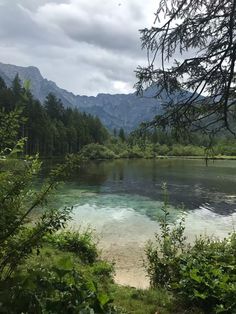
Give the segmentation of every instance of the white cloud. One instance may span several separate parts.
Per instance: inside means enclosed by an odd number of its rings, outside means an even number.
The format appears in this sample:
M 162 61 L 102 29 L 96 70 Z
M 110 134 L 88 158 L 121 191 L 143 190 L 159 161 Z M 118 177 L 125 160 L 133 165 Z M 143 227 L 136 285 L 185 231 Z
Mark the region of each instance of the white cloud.
M 98 0 L 56 0 L 52 1 L 38 0 L 18 0 L 18 2 L 7 1 L 2 4 L 0 15 L 0 61 L 20 65 L 33 65 L 38 67 L 44 76 L 55 81 L 58 85 L 75 93 L 93 95 L 99 92 L 105 92 L 114 93 L 131 91 L 132 87 L 135 82 L 134 70 L 140 64 L 146 62 L 146 55 L 141 50 L 138 29 L 152 24 L 154 17 L 154 12 L 157 5 L 155 0 Z

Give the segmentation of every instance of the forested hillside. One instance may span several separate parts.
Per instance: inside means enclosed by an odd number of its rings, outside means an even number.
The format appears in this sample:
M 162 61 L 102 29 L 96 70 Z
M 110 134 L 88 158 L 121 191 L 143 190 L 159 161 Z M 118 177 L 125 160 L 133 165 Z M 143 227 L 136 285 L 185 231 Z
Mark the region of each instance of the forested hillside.
M 61 100 L 56 98 L 53 94 L 49 94 L 43 104 L 34 98 L 29 89 L 29 82 L 22 87 L 18 76 L 16 76 L 10 88 L 5 84 L 4 80 L 0 77 L 0 109 L 1 113 L 15 113 L 21 120 L 20 134 L 15 134 L 16 140 L 23 137 L 28 139 L 25 149 L 25 153 L 30 155 L 38 153 L 42 156 L 53 156 L 64 155 L 67 153 L 76 153 L 85 145 L 91 143 L 97 143 L 102 144 L 109 136 L 107 131 L 98 118 L 85 113 L 81 113 L 77 109 L 65 108 Z M 6 124 L 5 119 L 1 119 L 0 123 Z M 5 125 L 6 130 L 9 127 Z

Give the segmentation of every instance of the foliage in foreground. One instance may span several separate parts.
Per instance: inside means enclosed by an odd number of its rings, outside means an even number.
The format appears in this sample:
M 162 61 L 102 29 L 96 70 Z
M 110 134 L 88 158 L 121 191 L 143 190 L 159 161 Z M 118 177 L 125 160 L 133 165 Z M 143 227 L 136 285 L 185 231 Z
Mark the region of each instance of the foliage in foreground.
M 156 235 L 156 242 L 149 242 L 146 248 L 147 262 L 146 267 L 152 287 L 157 288 L 162 287 L 172 292 L 188 306 L 197 306 L 203 309 L 205 313 L 236 313 L 236 236 L 235 232 L 227 238 L 221 240 L 204 237 L 197 238 L 192 246 L 187 245 L 184 235 L 184 224 L 182 219 L 177 226 L 171 226 L 168 221 L 168 209 L 166 201 L 163 208 L 164 216 L 161 222 L 161 235 Z
M 24 142 L 22 139 L 18 144 L 9 154 L 2 153 L 0 161 L 0 208 L 1 212 L 0 221 L 0 313 L 116 313 L 115 308 L 110 304 L 112 300 L 106 293 L 105 288 L 100 286 L 100 281 L 104 282 L 111 280 L 112 266 L 98 259 L 98 253 L 89 231 L 82 234 L 65 232 L 55 236 L 55 232 L 64 228 L 70 218 L 71 208 L 56 209 L 46 206 L 47 198 L 51 191 L 57 187 L 58 181 L 63 179 L 74 168 L 74 162 L 69 157 L 66 163 L 53 170 L 50 176 L 36 192 L 34 186 L 41 164 L 37 158 L 18 159 L 17 155 L 22 153 Z M 38 208 L 42 214 L 32 219 L 32 215 Z M 12 137 L 16 136 L 13 131 Z M 49 251 L 46 250 L 49 245 Z
M 8 280 L 11 276 L 32 252 L 33 248 L 39 248 L 41 244 L 43 236 L 46 234 L 55 232 L 64 226 L 65 222 L 70 218 L 70 209 L 66 208 L 61 210 L 49 209 L 44 211 L 37 221 L 29 228 L 29 219 L 34 210 L 45 205 L 46 199 L 48 195 L 57 185 L 55 179 L 59 173 L 54 172 L 54 177 L 45 182 L 39 191 L 35 192 L 32 185 L 36 175 L 40 168 L 40 163 L 37 159 L 29 158 L 22 160 L 15 159 L 19 151 L 20 153 L 25 142 L 21 141 L 16 148 L 12 150 L 10 154 L 5 156 L 2 155 L 0 181 L 0 202 L 1 206 L 0 235 L 0 280 Z
M 61 250 L 71 252 L 75 254 L 80 258 L 83 263 L 94 263 L 98 257 L 99 253 L 95 242 L 90 239 L 93 239 L 93 234 L 92 230 L 88 229 L 87 230 L 82 233 L 81 233 L 77 231 L 65 231 L 55 235 L 51 235 L 47 237 L 47 241 L 51 243 L 54 247 L 56 247 Z
M 97 254 L 96 246 L 89 232 L 86 231 L 82 233 L 75 233 L 63 232 L 56 235 L 44 237 L 43 247 L 40 252 L 39 256 L 32 255 L 25 265 L 19 268 L 17 274 L 8 281 L 8 286 L 1 284 L 1 291 L 0 295 L 1 305 L 1 313 L 101 313 L 119 313 L 112 304 L 112 300 L 107 292 L 108 283 L 112 282 L 113 266 L 101 260 L 97 257 L 88 263 L 86 256 L 91 255 L 92 250 L 94 250 L 93 257 Z M 63 246 L 59 248 L 54 246 L 63 238 Z M 83 252 L 76 250 L 80 245 L 84 248 Z M 71 243 L 74 244 L 72 249 Z

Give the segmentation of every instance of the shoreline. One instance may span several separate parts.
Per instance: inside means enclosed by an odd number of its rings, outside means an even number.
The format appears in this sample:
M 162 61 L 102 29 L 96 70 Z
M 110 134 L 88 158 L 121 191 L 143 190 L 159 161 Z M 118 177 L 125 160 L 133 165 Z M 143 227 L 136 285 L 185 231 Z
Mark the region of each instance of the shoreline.
M 114 245 L 107 249 L 102 249 L 101 257 L 105 260 L 114 264 L 115 273 L 114 278 L 115 283 L 122 286 L 126 286 L 133 287 L 139 289 L 145 289 L 149 288 L 149 280 L 143 266 L 144 259 L 145 255 L 144 250 L 144 246 L 135 248 L 130 246 L 128 246 L 125 248 L 121 246 L 114 246 Z
M 131 238 L 122 234 L 126 228 L 122 228 L 121 232 L 114 234 L 103 232 L 100 233 L 100 239 L 98 243 L 98 246 L 101 251 L 101 257 L 109 262 L 114 263 L 115 274 L 114 279 L 115 283 L 119 285 L 133 287 L 139 289 L 147 289 L 151 286 L 144 266 L 145 260 L 145 246 L 150 241 L 155 241 L 155 234 L 160 234 L 160 228 L 158 222 L 154 222 L 145 217 L 144 220 L 144 227 L 138 223 L 134 231 L 135 236 Z M 230 222 L 235 220 L 236 216 L 236 213 L 233 214 L 224 220 L 225 220 L 224 226 L 220 227 L 223 218 L 217 215 L 213 215 L 209 212 L 203 217 L 199 211 L 196 211 L 191 215 L 185 218 L 185 227 L 186 245 L 195 242 L 196 237 L 203 236 L 219 239 L 224 239 L 228 234 L 234 230 L 234 226 Z M 215 226 L 218 226 L 217 231 L 215 228 L 211 229 L 209 224 L 212 220 Z M 201 228 L 198 224 L 194 224 L 195 220 L 201 222 Z
M 114 271 L 115 269 L 114 279 L 115 283 L 122 286 L 127 286 L 139 289 L 145 289 L 149 288 L 149 280 L 146 272 L 144 266 L 144 261 L 145 257 L 144 246 L 137 247 L 128 245 L 125 247 L 118 245 L 113 245 L 105 249 L 99 246 L 101 250 L 101 255 L 102 259 L 114 264 Z
M 205 158 L 207 157 L 202 155 L 196 156 L 190 156 L 192 155 L 187 156 L 183 155 L 179 156 L 171 155 L 170 156 L 166 155 L 157 155 L 159 156 L 152 157 L 148 157 L 130 158 L 123 158 L 121 157 L 109 159 L 108 158 L 102 159 L 88 159 L 83 161 L 95 161 L 93 162 L 100 161 L 105 161 L 124 160 L 152 160 L 169 159 L 192 160 L 196 159 L 197 160 L 205 160 L 207 159 L 208 161 L 223 160 L 236 160 L 236 156 L 219 155 L 217 156 Z M 50 157 L 40 157 L 40 160 L 58 160 L 58 162 L 62 161 L 65 157 L 66 156 L 54 156 Z

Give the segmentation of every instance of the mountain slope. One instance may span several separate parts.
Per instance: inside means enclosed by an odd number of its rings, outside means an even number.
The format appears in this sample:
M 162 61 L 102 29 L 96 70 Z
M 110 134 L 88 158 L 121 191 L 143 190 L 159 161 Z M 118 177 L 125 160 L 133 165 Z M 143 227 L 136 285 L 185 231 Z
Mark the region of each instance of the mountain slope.
M 48 94 L 52 93 L 62 100 L 65 106 L 76 107 L 81 111 L 83 111 L 99 117 L 103 124 L 111 130 L 115 128 L 119 129 L 122 127 L 128 132 L 136 128 L 141 122 L 150 120 L 160 112 L 160 99 L 159 101 L 150 97 L 145 98 L 141 98 L 133 94 L 118 94 L 114 95 L 106 94 L 99 94 L 95 97 L 74 95 L 74 94 L 60 88 L 53 82 L 43 78 L 40 72 L 37 68 L 32 66 L 28 67 L 23 67 L 0 63 L 0 75 L 9 86 L 17 73 L 18 74 L 22 82 L 29 79 L 31 83 L 31 90 L 34 96 L 42 102 L 43 102 Z

